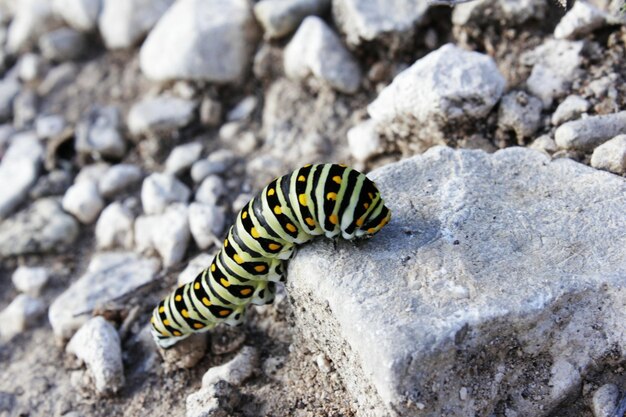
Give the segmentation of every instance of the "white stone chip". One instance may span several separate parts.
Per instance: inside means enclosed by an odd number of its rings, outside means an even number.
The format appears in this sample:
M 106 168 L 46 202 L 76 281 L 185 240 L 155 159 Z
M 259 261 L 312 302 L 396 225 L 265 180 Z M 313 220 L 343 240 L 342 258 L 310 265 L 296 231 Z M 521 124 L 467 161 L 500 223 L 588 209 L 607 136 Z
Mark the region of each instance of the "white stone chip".
M 382 152 L 382 143 L 379 135 L 376 129 L 376 123 L 372 120 L 366 120 L 351 128 L 347 133 L 347 137 L 349 149 L 353 157 L 358 161 L 363 162 L 367 160 L 378 153 Z
M 254 9 L 255 16 L 264 29 L 264 37 L 267 39 L 275 39 L 283 37 L 289 34 L 295 30 L 305 17 L 312 15 L 320 15 L 330 6 L 330 0 L 293 0 L 289 1 L 279 0 L 262 0 L 255 4 Z
M 370 117 L 380 124 L 399 126 L 406 124 L 445 124 L 458 120 L 482 118 L 488 114 L 501 97 L 505 84 L 505 79 L 497 68 L 492 58 L 484 54 L 466 51 L 452 44 L 447 44 L 416 61 L 413 65 L 396 76 L 391 84 L 382 91 L 373 103 L 368 106 Z
M 605 142 L 614 137 L 622 134 L 626 134 L 626 111 L 603 115 L 593 116 L 565 123 L 558 127 L 555 132 L 555 140 L 558 146 L 565 149 L 570 149 L 584 151 L 590 151 Z
M 4 341 L 8 341 L 16 335 L 35 325 L 35 321 L 45 312 L 45 305 L 43 301 L 26 294 L 19 294 L 4 310 L 0 311 L 0 323 L 3 323 L 0 327 L 0 338 Z
M 165 212 L 158 217 L 158 228 L 153 230 L 152 240 L 155 248 L 161 257 L 165 267 L 169 267 L 183 260 L 190 238 L 190 234 L 188 216 L 188 209 L 186 205 L 180 203 L 176 203 L 168 207 Z
M 100 315 L 91 319 L 80 328 L 68 343 L 66 351 L 74 355 L 85 362 L 95 382 L 95 388 L 98 393 L 116 393 L 125 383 L 120 338 L 116 329 Z
M 248 68 L 258 36 L 258 32 L 249 0 L 181 0 L 174 3 L 172 7 L 164 14 L 141 47 L 140 56 L 140 65 L 143 72 L 150 79 L 160 81 L 179 79 L 201 80 L 210 82 L 225 83 L 240 81 Z
M 81 181 L 73 185 L 68 189 L 63 198 L 62 205 L 64 210 L 73 215 L 82 223 L 87 224 L 93 223 L 97 218 L 104 206 L 104 202 L 101 197 L 96 183 L 92 181 Z
M 143 209 L 146 214 L 161 214 L 169 204 L 176 202 L 186 203 L 191 193 L 187 186 L 181 182 L 172 175 L 168 174 L 154 173 L 144 179 L 141 191 L 141 198 Z
M 296 80 L 303 79 L 311 75 L 333 88 L 344 93 L 355 93 L 358 89 L 361 81 L 362 75 L 359 65 L 342 43 L 340 39 L 322 19 L 316 16 L 308 16 L 302 23 L 294 36 L 285 49 L 284 57 L 285 74 L 289 77 Z
M 133 105 L 128 116 L 128 128 L 133 135 L 155 133 L 177 129 L 186 126 L 193 118 L 196 105 L 195 101 L 165 95 L 157 97 L 145 99 Z
M 621 175 L 626 173 L 626 134 L 622 134 L 611 139 L 596 148 L 593 152 L 590 163 L 592 167 L 605 170 Z
M 165 163 L 165 173 L 175 175 L 179 175 L 189 169 L 200 157 L 203 148 L 201 142 L 194 142 L 182 145 L 176 147 L 172 150 Z
M 222 242 L 218 238 L 224 230 L 225 222 L 225 214 L 223 209 L 214 205 L 210 205 L 197 203 L 192 203 L 189 207 L 189 227 L 194 240 L 199 248 L 204 250 L 212 245 L 220 246 Z
M 570 95 L 564 100 L 559 105 L 553 114 L 551 120 L 553 125 L 558 126 L 570 120 L 578 118 L 582 114 L 589 110 L 591 104 L 587 100 L 580 96 L 576 95 Z
M 561 19 L 554 31 L 554 37 L 557 39 L 574 39 L 585 35 L 606 24 L 606 15 L 602 11 L 586 1 L 576 1 L 572 7 Z
M 107 252 L 97 254 L 92 258 L 84 274 L 67 289 L 55 299 L 48 311 L 48 317 L 56 338 L 69 339 L 91 316 L 92 311 L 97 307 L 130 293 L 152 281 L 159 269 L 159 263 L 157 259 L 144 258 L 136 254 L 128 252 Z
M 113 202 L 103 210 L 96 224 L 95 232 L 96 238 L 96 244 L 99 249 L 106 249 L 118 247 L 127 249 L 131 249 L 133 244 L 134 217 L 131 211 L 119 202 Z
M 19 266 L 14 272 L 12 276 L 12 281 L 15 288 L 22 292 L 35 297 L 39 296 L 42 289 L 48 281 L 49 277 L 49 274 L 47 269 L 43 267 L 37 267 Z
M 109 49 L 129 48 L 136 44 L 157 22 L 166 11 L 174 2 L 174 0 L 103 0 L 102 10 L 99 16 L 98 23 L 99 30 L 106 46 Z

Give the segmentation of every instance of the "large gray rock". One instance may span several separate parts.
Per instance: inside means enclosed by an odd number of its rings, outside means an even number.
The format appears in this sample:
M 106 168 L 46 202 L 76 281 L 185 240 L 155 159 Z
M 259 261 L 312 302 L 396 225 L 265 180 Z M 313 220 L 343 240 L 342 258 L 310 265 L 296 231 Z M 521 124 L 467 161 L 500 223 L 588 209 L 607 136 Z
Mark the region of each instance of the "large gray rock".
M 626 333 L 622 324 L 626 321 L 626 234 L 626 180 L 565 159 L 552 161 L 544 154 L 523 148 L 510 148 L 492 153 L 435 147 L 422 155 L 383 167 L 371 173 L 392 212 L 392 222 L 373 238 L 359 244 L 321 239 L 302 247 L 289 265 L 288 291 L 293 301 L 297 327 L 307 341 L 314 342 L 332 361 L 356 401 L 360 416 L 445 416 L 492 415 L 505 402 L 511 415 L 544 417 L 568 395 L 579 394 L 581 379 L 617 358 L 626 358 Z
M 308 16 L 302 23 L 291 41 L 285 49 L 284 58 L 284 66 L 286 75 L 293 79 L 303 79 L 311 75 L 339 91 L 347 93 L 355 93 L 358 89 L 362 76 L 360 68 L 356 61 L 343 45 L 341 40 L 325 22 L 317 16 Z
M 0 222 L 0 255 L 7 256 L 34 253 L 59 252 L 67 248 L 77 238 L 79 230 L 76 220 L 70 215 L 64 212 L 57 201 L 50 199 L 40 199 L 24 210 L 19 212 L 9 219 Z
M 98 23 L 99 29 L 106 47 L 110 49 L 129 48 L 139 41 L 157 22 L 165 12 L 172 4 L 175 0 L 103 0 L 102 10 L 99 16 Z
M 6 216 L 20 203 L 25 199 L 30 188 L 33 186 L 39 175 L 40 166 L 44 151 L 36 136 L 31 134 L 22 134 L 15 137 L 12 142 L 0 164 L 0 208 L 0 219 Z
M 505 84 L 505 79 L 498 70 L 492 58 L 480 53 L 466 51 L 452 44 L 447 44 L 417 61 L 412 66 L 395 77 L 391 85 L 387 86 L 368 107 L 369 115 L 379 124 L 389 125 L 393 130 L 424 130 L 425 126 L 441 127 L 452 122 L 481 118 L 487 115 L 501 97 Z
M 54 333 L 59 339 L 69 339 L 91 316 L 92 311 L 105 303 L 123 296 L 150 282 L 154 277 L 159 268 L 159 262 L 154 259 L 143 258 L 133 253 L 117 252 L 97 254 L 93 257 L 84 275 L 77 280 L 52 303 L 48 313 L 48 317 Z
M 223 83 L 239 81 L 247 69 L 250 62 L 258 34 L 249 0 L 179 0 L 169 9 L 151 32 L 141 48 L 140 55 L 141 68 L 148 78 L 160 81 L 175 79 L 191 79 Z
M 345 33 L 349 44 L 358 45 L 363 42 L 377 40 L 384 38 L 398 38 L 410 34 L 413 26 L 421 21 L 429 5 L 428 0 L 335 0 L 332 4 L 333 16 L 341 31 Z

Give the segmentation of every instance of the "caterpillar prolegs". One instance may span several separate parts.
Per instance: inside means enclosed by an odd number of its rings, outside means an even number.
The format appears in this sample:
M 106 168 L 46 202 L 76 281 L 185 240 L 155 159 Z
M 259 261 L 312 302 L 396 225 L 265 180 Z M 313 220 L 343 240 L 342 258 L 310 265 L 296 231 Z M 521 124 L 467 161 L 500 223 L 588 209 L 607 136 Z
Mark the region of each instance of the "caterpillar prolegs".
M 263 305 L 274 301 L 275 283 L 284 279 L 284 261 L 291 257 L 297 245 L 304 243 L 319 235 L 334 238 L 340 235 L 347 240 L 373 235 L 389 222 L 391 214 L 374 183 L 363 174 L 346 166 L 334 164 L 306 165 L 274 180 L 241 209 L 234 224 L 229 230 L 223 245 L 207 269 L 203 270 L 193 281 L 178 288 L 162 300 L 154 310 L 151 319 L 153 336 L 160 346 L 166 348 L 196 332 L 207 331 L 219 323 L 241 325 L 247 304 Z

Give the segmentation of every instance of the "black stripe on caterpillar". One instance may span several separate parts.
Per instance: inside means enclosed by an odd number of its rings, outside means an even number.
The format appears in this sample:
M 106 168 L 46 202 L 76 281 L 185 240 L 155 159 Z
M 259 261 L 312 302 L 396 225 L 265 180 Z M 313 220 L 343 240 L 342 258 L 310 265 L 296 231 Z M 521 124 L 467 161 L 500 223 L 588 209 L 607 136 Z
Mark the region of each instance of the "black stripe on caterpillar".
M 248 304 L 264 305 L 274 301 L 275 283 L 284 279 L 284 261 L 290 258 L 297 246 L 321 235 L 331 238 L 341 236 L 348 240 L 373 235 L 389 222 L 391 215 L 374 183 L 363 174 L 346 166 L 334 164 L 306 165 L 271 182 L 240 211 L 234 224 L 229 230 L 223 246 L 215 256 L 209 267 L 202 271 L 193 281 L 178 288 L 162 300 L 155 308 L 151 318 L 152 334 L 159 346 L 167 348 L 193 333 L 207 331 L 222 322 L 233 326 L 242 324 L 245 310 Z

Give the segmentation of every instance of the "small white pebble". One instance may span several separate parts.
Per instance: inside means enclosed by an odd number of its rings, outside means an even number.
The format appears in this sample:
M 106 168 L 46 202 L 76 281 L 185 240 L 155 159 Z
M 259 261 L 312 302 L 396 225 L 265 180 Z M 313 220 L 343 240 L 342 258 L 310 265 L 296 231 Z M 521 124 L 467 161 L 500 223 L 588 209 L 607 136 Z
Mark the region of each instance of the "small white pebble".
M 459 392 L 459 396 L 462 401 L 468 400 L 467 399 L 468 395 L 468 391 L 466 387 L 462 387 Z
M 12 276 L 12 281 L 15 287 L 21 292 L 34 296 L 38 296 L 50 277 L 49 276 L 48 271 L 42 267 L 35 267 L 19 266 L 14 272 Z

